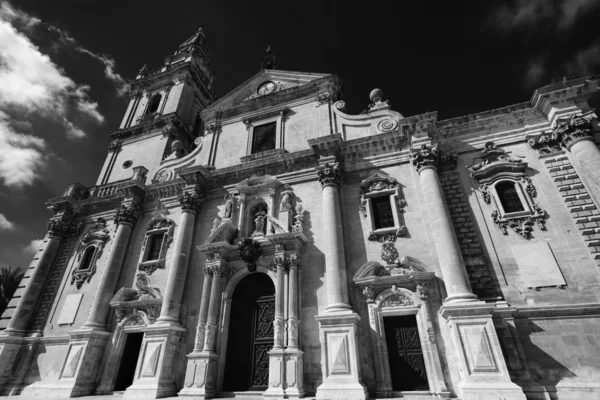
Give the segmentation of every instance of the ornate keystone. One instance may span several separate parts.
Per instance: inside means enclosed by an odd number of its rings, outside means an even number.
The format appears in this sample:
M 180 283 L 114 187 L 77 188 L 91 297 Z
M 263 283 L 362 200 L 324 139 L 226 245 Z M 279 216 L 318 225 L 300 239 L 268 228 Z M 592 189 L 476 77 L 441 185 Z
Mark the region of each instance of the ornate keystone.
M 423 168 L 431 167 L 437 169 L 438 165 L 439 156 L 437 144 L 429 148 L 426 144 L 423 144 L 420 150 L 411 153 L 412 163 L 416 168 L 419 173 Z
M 341 179 L 341 173 L 339 163 L 335 163 L 331 164 L 327 163 L 317 169 L 318 178 L 323 188 L 330 186 L 339 186 Z
M 134 202 L 127 206 L 123 204 L 116 214 L 115 221 L 116 225 L 122 224 L 126 224 L 134 226 L 140 217 L 142 213 L 140 205 Z
M 253 273 L 256 269 L 256 261 L 260 258 L 262 254 L 262 250 L 259 242 L 256 241 L 251 238 L 245 238 L 239 243 L 238 248 L 240 256 L 247 264 L 248 270 Z
M 184 194 L 179 197 L 180 205 L 183 212 L 190 212 L 197 213 L 201 206 L 202 202 L 202 198 L 195 193 L 191 194 L 189 192 L 185 192 Z

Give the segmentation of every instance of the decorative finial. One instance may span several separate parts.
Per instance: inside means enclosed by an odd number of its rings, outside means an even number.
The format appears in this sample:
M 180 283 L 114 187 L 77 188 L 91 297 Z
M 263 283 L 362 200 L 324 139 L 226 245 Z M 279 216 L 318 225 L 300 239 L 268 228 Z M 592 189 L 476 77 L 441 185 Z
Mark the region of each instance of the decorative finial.
M 271 48 L 269 44 L 266 49 L 265 54 L 262 59 L 261 66 L 262 69 L 275 69 L 276 67 L 276 60 L 275 55 L 271 53 Z

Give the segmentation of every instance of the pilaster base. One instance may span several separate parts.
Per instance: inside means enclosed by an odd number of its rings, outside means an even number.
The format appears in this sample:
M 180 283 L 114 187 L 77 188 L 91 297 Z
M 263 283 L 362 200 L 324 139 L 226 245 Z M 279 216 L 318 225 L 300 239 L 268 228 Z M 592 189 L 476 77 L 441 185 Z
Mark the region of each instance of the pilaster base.
M 285 383 L 286 381 L 285 393 L 287 398 L 301 398 L 305 396 L 305 392 L 303 378 L 303 352 L 298 349 L 286 349 L 284 358 L 285 368 Z
M 190 397 L 196 399 L 210 399 L 215 397 L 216 386 L 217 366 L 218 355 L 213 352 L 201 352 L 195 353 L 193 352 L 187 355 L 188 360 L 187 364 L 184 388 L 178 394 L 179 397 Z
M 322 349 L 322 358 L 323 382 L 317 389 L 316 398 L 326 400 L 367 400 L 368 392 L 361 380 L 360 364 L 358 360 L 358 350 L 356 337 L 357 325 L 360 320 L 358 314 L 351 312 L 341 312 L 339 313 L 327 313 L 314 317 L 320 323 L 320 338 Z
M 175 377 L 175 363 L 178 358 L 186 329 L 178 326 L 160 326 L 152 325 L 144 329 L 144 337 L 133 383 L 124 393 L 123 399 L 141 399 L 160 398 L 176 396 L 177 392 Z
M 14 374 L 19 362 L 21 361 L 23 357 L 19 357 L 19 353 L 25 343 L 22 337 L 6 336 L 0 338 L 0 395 L 10 395 L 15 378 Z
M 508 400 L 526 400 L 523 390 L 511 380 L 492 319 L 492 311 L 494 307 L 483 302 L 476 303 L 444 305 L 441 310 L 441 314 L 447 321 L 456 358 L 459 364 L 459 370 L 461 378 L 458 389 L 461 393 L 461 400 L 484 400 L 494 398 L 500 398 Z
M 60 375 L 58 383 L 50 385 L 31 385 L 24 388 L 21 395 L 32 394 L 37 396 L 42 395 L 48 398 L 65 398 L 85 396 L 94 394 L 96 387 L 96 383 L 103 352 L 106 347 L 107 342 L 111 334 L 109 332 L 92 330 L 86 331 L 81 330 L 70 333 L 69 348 Z

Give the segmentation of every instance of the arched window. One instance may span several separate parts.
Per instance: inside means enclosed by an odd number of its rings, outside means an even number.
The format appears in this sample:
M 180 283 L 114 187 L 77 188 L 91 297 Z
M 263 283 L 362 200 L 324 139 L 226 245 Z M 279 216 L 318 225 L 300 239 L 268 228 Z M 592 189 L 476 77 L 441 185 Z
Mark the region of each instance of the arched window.
M 505 213 L 517 212 L 525 210 L 516 188 L 516 183 L 510 182 L 502 182 L 496 185 L 496 191 Z
M 89 246 L 85 251 L 78 269 L 81 270 L 87 270 L 90 268 L 91 264 L 94 254 L 95 250 L 95 246 Z
M 151 99 L 148 106 L 146 114 L 153 114 L 157 112 L 161 101 L 162 96 L 161 95 L 157 93 Z

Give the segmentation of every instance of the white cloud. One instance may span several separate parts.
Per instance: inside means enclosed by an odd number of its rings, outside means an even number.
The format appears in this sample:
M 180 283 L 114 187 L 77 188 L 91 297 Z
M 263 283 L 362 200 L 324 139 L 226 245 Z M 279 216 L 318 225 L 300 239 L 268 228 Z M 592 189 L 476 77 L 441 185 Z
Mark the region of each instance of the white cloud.
M 0 2 L 0 150 L 0 183 L 10 187 L 22 187 L 33 183 L 47 162 L 49 154 L 44 138 L 32 135 L 31 119 L 35 117 L 63 125 L 68 138 L 81 138 L 85 136 L 84 131 L 70 120 L 69 116 L 76 112 L 99 124 L 104 122 L 104 118 L 98 109 L 98 104 L 90 99 L 89 86 L 77 84 L 25 35 L 42 26 L 40 20 L 12 6 L 6 2 Z
M 24 250 L 27 252 L 34 253 L 36 253 L 42 247 L 43 243 L 43 239 L 34 239 L 36 240 L 32 240 L 29 245 L 25 246 Z
M 15 229 L 15 224 L 9 221 L 4 215 L 0 213 L 0 231 L 2 230 L 6 230 L 10 231 Z
M 600 70 L 600 40 L 598 40 L 589 46 L 579 50 L 565 66 L 566 72 L 568 76 L 580 76 L 597 74 Z
M 536 86 L 540 84 L 543 78 L 546 76 L 547 72 L 544 60 L 543 58 L 537 58 L 539 59 L 532 60 L 529 65 L 525 77 L 525 86 L 530 87 Z
M 80 46 L 75 49 L 82 53 L 90 56 L 103 64 L 105 68 L 104 71 L 105 77 L 113 82 L 116 86 L 118 95 L 122 97 L 126 95 L 129 90 L 129 86 L 121 75 L 116 72 L 115 67 L 115 61 L 111 58 L 107 56 L 94 53 Z
M 600 0 L 560 0 L 556 1 L 544 0 L 516 0 L 509 4 L 505 3 L 496 9 L 492 17 L 493 24 L 502 30 L 507 31 L 511 31 L 516 28 L 543 29 L 553 30 L 557 28 L 563 30 L 567 30 L 572 27 L 581 16 L 600 4 Z

